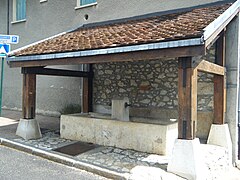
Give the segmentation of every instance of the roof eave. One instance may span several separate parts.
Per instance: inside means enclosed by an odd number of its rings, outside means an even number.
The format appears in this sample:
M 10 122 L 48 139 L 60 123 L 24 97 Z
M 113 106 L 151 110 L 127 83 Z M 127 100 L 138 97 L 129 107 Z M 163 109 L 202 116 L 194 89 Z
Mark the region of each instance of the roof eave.
M 194 38 L 190 39 L 187 39 L 171 41 L 154 43 L 135 45 L 119 47 L 107 48 L 103 49 L 87 50 L 72 52 L 55 53 L 51 54 L 34 55 L 24 56 L 16 56 L 8 57 L 7 60 L 10 61 L 23 61 L 44 60 L 58 59 L 65 58 L 73 58 L 91 56 L 101 55 L 112 54 L 121 53 L 132 52 L 150 50 L 164 49 L 171 48 L 194 46 L 204 45 L 202 44 L 204 44 L 201 38 Z
M 206 47 L 208 47 L 217 37 L 231 21 L 239 12 L 240 4 L 240 0 L 238 0 L 233 4 L 222 14 L 205 28 L 203 30 L 203 35 L 202 40 L 203 38 Z
M 43 42 L 57 37 L 65 34 L 68 33 L 67 30 L 66 32 L 62 32 L 60 33 L 49 37 L 38 41 L 27 45 L 14 50 L 9 52 L 9 53 L 6 54 L 9 56 L 14 56 L 15 53 L 19 51 L 23 50 L 27 48 L 38 44 Z

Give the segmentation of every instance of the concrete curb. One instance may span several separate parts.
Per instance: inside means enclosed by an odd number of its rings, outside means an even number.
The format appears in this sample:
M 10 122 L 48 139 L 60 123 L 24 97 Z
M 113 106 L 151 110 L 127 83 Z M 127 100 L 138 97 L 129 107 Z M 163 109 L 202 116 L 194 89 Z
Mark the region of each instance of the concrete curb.
M 83 162 L 67 157 L 58 153 L 52 152 L 53 151 L 50 152 L 33 147 L 22 144 L 17 142 L 2 138 L 0 138 L 0 145 L 1 145 L 15 149 L 34 155 L 53 161 L 59 163 L 72 167 L 83 170 L 109 178 L 119 180 L 125 180 L 129 179 L 130 175 L 131 174 L 125 173 L 119 173 L 106 169 L 93 165 Z

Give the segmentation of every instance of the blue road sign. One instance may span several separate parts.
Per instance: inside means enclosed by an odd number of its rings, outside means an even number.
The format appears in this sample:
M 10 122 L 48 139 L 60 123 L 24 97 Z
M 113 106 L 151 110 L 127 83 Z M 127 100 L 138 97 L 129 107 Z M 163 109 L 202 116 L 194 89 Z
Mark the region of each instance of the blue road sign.
M 0 44 L 0 57 L 5 57 L 8 52 L 10 52 L 10 45 L 8 44 Z
M 0 43 L 9 44 L 18 44 L 19 42 L 19 36 L 15 35 L 4 35 L 0 34 Z

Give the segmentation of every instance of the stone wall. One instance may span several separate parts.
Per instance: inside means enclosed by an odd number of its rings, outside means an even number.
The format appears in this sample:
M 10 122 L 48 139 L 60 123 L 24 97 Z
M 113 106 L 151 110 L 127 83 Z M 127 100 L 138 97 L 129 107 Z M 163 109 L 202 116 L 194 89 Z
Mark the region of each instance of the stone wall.
M 168 108 L 172 109 L 177 107 L 177 61 L 170 59 L 172 60 L 164 61 L 159 60 L 151 61 L 145 61 L 117 63 L 110 63 L 99 65 L 95 65 L 94 68 L 95 77 L 94 82 L 94 101 L 96 104 L 109 105 L 112 98 L 119 97 L 129 97 L 131 103 L 133 107 L 155 107 Z
M 154 107 L 169 109 L 177 109 L 178 103 L 177 99 L 178 67 L 177 59 L 160 59 L 156 60 L 146 61 L 128 62 L 114 63 L 98 64 L 94 65 L 94 104 L 106 105 L 110 105 L 112 99 L 118 97 L 129 97 L 132 107 L 145 107 L 149 108 Z M 203 111 L 212 110 L 213 102 L 212 89 L 213 91 L 212 75 L 206 74 L 200 72 L 198 80 L 198 110 Z M 214 59 L 214 50 L 211 50 L 205 58 L 213 62 Z
M 112 63 L 98 64 L 94 65 L 94 100 L 95 110 L 98 112 L 104 111 L 110 113 L 111 111 L 110 105 L 113 98 L 124 97 L 128 97 L 131 105 L 130 115 L 139 115 L 147 117 L 161 117 L 161 119 L 177 118 L 178 100 L 178 64 L 177 59 L 157 59 L 159 60 L 144 61 L 130 62 Z M 200 120 L 202 116 L 203 121 L 198 123 L 201 124 L 205 127 L 198 130 L 201 132 L 203 128 L 207 130 L 201 134 L 206 134 L 209 130 L 212 119 L 213 101 L 213 82 L 212 80 L 213 76 L 209 74 L 199 72 L 198 77 L 198 111 L 200 114 Z M 214 61 L 214 49 L 212 48 L 203 59 Z M 204 112 L 203 116 L 200 112 Z

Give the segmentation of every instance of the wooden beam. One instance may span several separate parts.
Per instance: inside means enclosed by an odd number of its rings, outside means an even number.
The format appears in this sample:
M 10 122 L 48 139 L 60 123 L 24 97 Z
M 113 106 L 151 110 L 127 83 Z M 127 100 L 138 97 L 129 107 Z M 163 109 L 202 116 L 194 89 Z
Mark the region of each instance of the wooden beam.
M 89 83 L 88 78 L 83 78 L 83 88 L 82 86 L 83 90 L 82 103 L 82 112 L 84 113 L 88 113 L 89 111 L 89 102 L 88 97 L 89 91 L 88 86 L 89 88 Z
M 93 107 L 92 106 L 92 98 L 93 94 L 92 96 L 93 91 L 92 93 L 93 87 L 93 77 L 89 77 L 87 78 L 83 78 L 83 87 L 82 104 L 82 112 L 85 113 L 91 112 Z M 85 65 L 86 68 L 89 73 L 93 74 L 93 70 L 92 65 L 87 65 L 87 66 Z
M 23 114 L 22 114 L 24 119 L 33 119 L 35 118 L 36 96 L 36 75 L 34 74 L 23 74 L 23 85 L 22 108 L 23 106 L 22 110 Z
M 193 67 L 193 64 L 192 57 L 187 57 L 183 58 L 179 58 L 178 61 L 179 66 L 178 69 L 178 109 L 179 113 L 178 124 L 178 138 L 181 139 L 187 139 L 191 140 L 195 138 L 196 136 L 196 132 L 197 110 L 197 69 Z
M 92 76 L 88 78 L 88 88 L 89 92 L 88 95 L 89 103 L 88 108 L 89 106 L 89 112 L 92 112 L 93 110 L 93 77 L 94 73 L 93 70 L 93 66 L 91 63 L 89 66 L 89 73 L 93 75 Z
M 22 74 L 32 74 L 43 75 L 60 76 L 77 77 L 89 77 L 93 75 L 88 72 L 78 71 L 69 70 L 55 69 L 39 67 L 29 67 L 27 68 L 23 67 L 22 70 Z
M 226 76 L 214 75 L 214 118 L 213 124 L 224 124 L 225 119 L 226 105 Z M 223 67 L 225 67 L 225 32 L 222 32 L 220 37 L 219 38 L 216 42 L 215 63 Z
M 221 75 L 221 76 L 225 75 L 225 69 L 224 67 L 210 62 L 205 60 L 203 60 L 196 66 L 198 67 L 196 67 L 198 71 L 200 71 L 212 74 Z
M 55 59 L 38 60 L 18 61 L 8 61 L 9 66 L 12 67 L 30 67 L 56 65 L 67 65 L 88 64 L 102 63 L 111 62 L 123 62 L 132 61 L 151 60 L 155 60 L 161 58 L 172 58 L 190 56 L 197 56 L 205 54 L 205 47 L 203 46 L 191 46 L 189 47 L 184 47 L 174 48 L 164 49 L 154 50 L 140 51 L 124 53 L 120 53 L 103 55 L 99 55 L 82 57 L 75 58 Z

